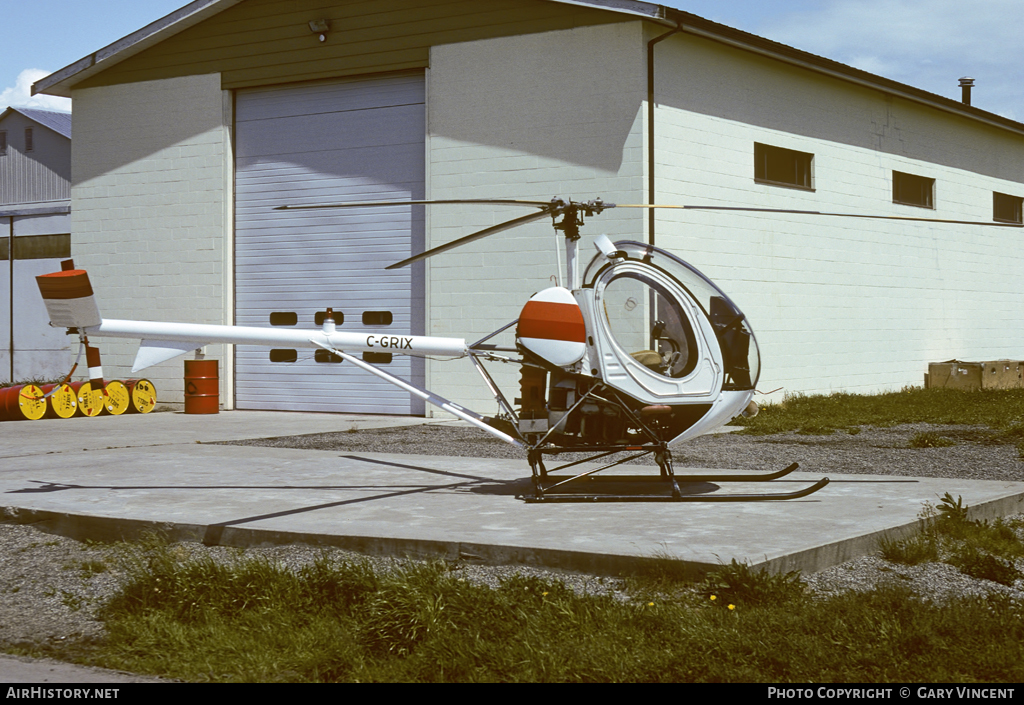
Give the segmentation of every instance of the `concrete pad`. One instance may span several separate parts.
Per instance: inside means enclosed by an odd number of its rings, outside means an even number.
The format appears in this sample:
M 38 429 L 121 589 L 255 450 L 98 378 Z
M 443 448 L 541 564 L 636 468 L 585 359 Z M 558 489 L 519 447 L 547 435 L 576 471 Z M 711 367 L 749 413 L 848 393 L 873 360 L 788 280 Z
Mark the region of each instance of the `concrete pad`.
M 379 415 L 353 415 L 267 411 L 230 411 L 207 415 L 192 415 L 181 412 L 155 412 L 147 414 L 124 414 L 119 416 L 77 417 L 65 420 L 13 421 L 0 423 L 0 460 L 45 452 L 56 452 L 183 443 L 205 443 L 246 439 L 392 427 L 430 423 L 461 423 L 455 420 Z
M 5 691 L 6 697 L 18 697 L 20 689 L 16 687 L 11 695 L 10 685 L 23 684 L 28 687 L 46 684 L 165 683 L 175 682 L 164 679 L 142 676 L 119 671 L 83 666 L 61 662 L 50 659 L 38 659 L 0 654 L 0 681 L 9 686 Z M 73 687 L 49 697 L 78 698 L 96 696 L 96 691 L 90 687 L 87 695 L 73 693 Z M 117 688 L 107 690 L 101 697 L 114 698 L 118 696 Z M 32 695 L 24 694 L 19 696 L 27 699 Z
M 913 529 L 925 502 L 935 504 L 944 492 L 962 496 L 979 518 L 1024 511 L 1024 483 L 854 475 L 832 477 L 830 486 L 807 498 L 778 502 L 734 503 L 627 503 L 531 504 L 515 498 L 531 489 L 526 461 L 316 451 L 260 447 L 207 445 L 204 441 L 336 430 L 352 424 L 362 428 L 425 422 L 421 419 L 259 412 L 226 412 L 216 415 L 157 414 L 63 421 L 13 422 L 0 425 L 0 492 L 7 519 L 36 522 L 62 534 L 109 539 L 130 536 L 145 528 L 160 528 L 174 537 L 240 546 L 301 542 L 344 547 L 366 552 L 514 563 L 616 574 L 664 557 L 683 560 L 699 572 L 736 559 L 776 570 L 816 571 L 876 551 L 879 536 Z M 790 491 L 810 484 L 820 477 L 797 473 L 772 483 L 698 483 L 687 490 L 712 493 Z

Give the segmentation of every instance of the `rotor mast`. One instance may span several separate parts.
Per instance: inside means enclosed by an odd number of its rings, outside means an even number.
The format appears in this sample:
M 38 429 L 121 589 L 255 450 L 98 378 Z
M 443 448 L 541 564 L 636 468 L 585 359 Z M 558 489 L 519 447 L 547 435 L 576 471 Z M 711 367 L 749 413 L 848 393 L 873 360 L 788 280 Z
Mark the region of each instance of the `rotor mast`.
M 579 288 L 578 273 L 578 242 L 581 237 L 580 228 L 584 223 L 583 215 L 588 216 L 599 214 L 606 208 L 616 207 L 612 204 L 606 204 L 599 198 L 586 202 L 580 203 L 556 197 L 551 200 L 551 212 L 554 230 L 563 232 L 565 238 L 566 256 L 566 282 L 569 290 L 575 290 Z

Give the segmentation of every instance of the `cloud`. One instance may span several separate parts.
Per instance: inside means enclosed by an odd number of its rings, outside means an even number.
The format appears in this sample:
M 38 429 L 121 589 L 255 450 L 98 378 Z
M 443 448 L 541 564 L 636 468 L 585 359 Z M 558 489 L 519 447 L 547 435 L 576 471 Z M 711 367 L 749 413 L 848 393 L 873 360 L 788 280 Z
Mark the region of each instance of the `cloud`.
M 32 68 L 23 70 L 17 77 L 14 86 L 5 88 L 0 93 L 0 111 L 10 107 L 38 108 L 46 110 L 71 111 L 71 100 L 67 98 L 38 94 L 40 95 L 31 96 L 31 87 L 34 82 L 50 74 L 50 72 Z
M 1011 114 L 1024 112 L 1024 95 L 1020 67 L 1024 65 L 1024 51 L 1014 19 L 1019 13 L 1019 0 L 988 0 L 967 4 L 959 0 L 831 0 L 821 3 L 804 5 L 801 10 L 767 19 L 755 32 L 782 42 L 950 98 L 959 99 L 958 79 L 963 76 L 975 77 L 974 105 L 998 113 Z

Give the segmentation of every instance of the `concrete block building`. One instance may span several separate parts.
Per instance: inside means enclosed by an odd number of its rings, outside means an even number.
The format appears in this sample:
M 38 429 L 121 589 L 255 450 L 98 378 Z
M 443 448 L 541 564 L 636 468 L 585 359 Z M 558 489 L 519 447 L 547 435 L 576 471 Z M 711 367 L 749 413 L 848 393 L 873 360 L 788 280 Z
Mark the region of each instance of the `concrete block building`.
M 37 83 L 34 91 L 73 98 L 76 128 L 71 201 L 74 258 L 90 272 L 105 317 L 310 327 L 325 306 L 342 313 L 341 329 L 480 338 L 515 319 L 528 296 L 557 280 L 559 239 L 544 220 L 485 239 L 402 270 L 383 271 L 389 263 L 523 213 L 510 207 L 416 206 L 344 211 L 273 211 L 278 205 L 391 199 L 552 198 L 780 209 L 989 222 L 982 225 L 726 211 L 614 209 L 588 220 L 581 252 L 589 259 L 593 235 L 656 243 L 697 266 L 722 287 L 747 314 L 762 346 L 761 390 L 872 392 L 920 383 L 929 360 L 1018 358 L 1024 351 L 1021 232 L 1024 191 L 1024 124 L 660 5 L 629 0 L 493 0 L 485 3 L 385 0 L 369 3 L 262 0 L 199 0 Z M 210 348 L 206 355 L 222 359 L 222 398 L 229 407 L 413 414 L 432 413 L 408 395 L 341 363 L 292 351 Z M 468 363 L 384 356 L 369 360 L 453 400 L 489 414 L 494 403 Z M 164 398 L 181 398 L 181 362 L 148 370 Z M 130 368 L 135 346 L 104 342 L 105 366 L 115 376 Z M 516 369 L 492 369 L 499 382 L 515 390 Z

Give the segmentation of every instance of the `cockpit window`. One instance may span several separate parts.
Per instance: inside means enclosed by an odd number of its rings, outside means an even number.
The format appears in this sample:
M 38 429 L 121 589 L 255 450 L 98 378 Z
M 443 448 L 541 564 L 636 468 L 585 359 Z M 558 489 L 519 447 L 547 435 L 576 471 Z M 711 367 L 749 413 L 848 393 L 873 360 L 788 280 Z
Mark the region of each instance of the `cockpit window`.
M 605 289 L 606 311 L 613 336 L 622 348 L 639 360 L 636 353 L 653 352 L 662 358 L 659 362 L 653 355 L 648 358 L 665 376 L 680 377 L 690 373 L 696 364 L 696 349 L 692 329 L 673 298 L 652 281 L 634 272 L 613 278 Z M 653 266 L 676 281 L 703 310 L 714 330 L 723 354 L 726 378 L 723 390 L 753 390 L 759 377 L 760 363 L 757 342 L 744 314 L 716 285 L 694 267 L 664 250 L 637 242 L 621 241 L 615 243 L 616 249 L 630 261 L 638 261 Z M 585 286 L 592 287 L 599 274 L 615 264 L 599 253 L 589 264 L 584 274 Z M 627 329 L 624 313 L 611 311 L 621 304 L 623 308 L 631 297 L 637 304 L 634 309 L 641 309 Z M 609 289 L 615 297 L 615 304 L 608 303 Z M 646 333 L 646 348 L 637 347 Z
M 691 324 L 677 303 L 660 284 L 635 273 L 626 273 L 612 279 L 603 289 L 602 300 L 611 335 L 616 343 L 642 365 L 663 376 L 674 378 L 682 377 L 693 371 L 697 361 L 697 348 Z

